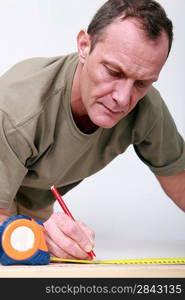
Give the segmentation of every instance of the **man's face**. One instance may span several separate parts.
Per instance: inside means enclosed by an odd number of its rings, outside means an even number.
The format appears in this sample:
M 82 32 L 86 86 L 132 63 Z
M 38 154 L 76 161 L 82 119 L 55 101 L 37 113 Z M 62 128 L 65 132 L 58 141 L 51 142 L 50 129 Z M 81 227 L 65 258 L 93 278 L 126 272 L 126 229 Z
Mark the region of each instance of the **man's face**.
M 138 28 L 138 25 L 134 19 L 126 19 L 125 21 L 113 23 L 106 28 L 105 35 L 101 41 L 97 42 L 94 49 L 90 54 L 86 47 L 83 46 L 85 57 L 81 63 L 80 82 L 80 98 L 83 114 L 87 114 L 93 124 L 105 128 L 110 128 L 117 124 L 121 119 L 127 115 L 146 94 L 152 83 L 157 80 L 162 67 L 166 60 L 168 52 L 168 38 L 164 32 L 157 41 L 152 41 L 147 38 L 142 30 Z

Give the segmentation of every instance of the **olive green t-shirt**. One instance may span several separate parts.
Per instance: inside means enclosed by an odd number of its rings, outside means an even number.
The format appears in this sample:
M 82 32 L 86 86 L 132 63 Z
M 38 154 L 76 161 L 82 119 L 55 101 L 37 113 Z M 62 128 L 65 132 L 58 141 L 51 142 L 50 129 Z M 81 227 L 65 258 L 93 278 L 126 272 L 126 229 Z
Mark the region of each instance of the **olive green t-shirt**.
M 49 188 L 55 184 L 63 195 L 81 181 L 104 167 L 118 155 L 123 153 L 131 143 L 139 157 L 156 175 L 170 175 L 182 171 L 185 167 L 185 145 L 165 104 L 157 90 L 152 87 L 148 93 L 127 116 L 122 119 L 117 125 L 110 129 L 98 128 L 93 134 L 85 134 L 78 129 L 73 119 L 70 104 L 71 91 L 73 78 L 78 62 L 78 56 L 76 52 L 66 56 L 46 58 L 42 57 L 28 59 L 18 63 L 14 66 L 0 78 L 0 191 L 0 208 L 8 208 L 15 199 L 24 206 L 31 209 L 39 209 L 48 205 L 55 201 Z M 123 177 L 127 171 L 123 168 Z

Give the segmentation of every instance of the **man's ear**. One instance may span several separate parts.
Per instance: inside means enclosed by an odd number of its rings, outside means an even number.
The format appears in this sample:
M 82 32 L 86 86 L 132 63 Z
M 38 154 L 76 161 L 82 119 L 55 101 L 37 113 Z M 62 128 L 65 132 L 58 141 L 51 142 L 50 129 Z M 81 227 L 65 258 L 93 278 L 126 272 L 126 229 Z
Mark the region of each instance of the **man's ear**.
M 87 32 L 83 30 L 82 30 L 78 33 L 77 38 L 77 44 L 78 48 L 79 58 L 81 62 L 81 63 L 85 63 L 84 62 L 90 51 L 91 43 L 89 36 Z

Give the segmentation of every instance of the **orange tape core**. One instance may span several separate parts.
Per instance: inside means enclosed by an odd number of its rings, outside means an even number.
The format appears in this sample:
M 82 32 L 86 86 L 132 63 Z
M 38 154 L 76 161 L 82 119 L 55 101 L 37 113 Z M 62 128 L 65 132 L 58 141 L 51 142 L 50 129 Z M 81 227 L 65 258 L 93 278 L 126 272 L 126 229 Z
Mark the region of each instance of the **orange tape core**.
M 18 219 L 16 220 L 15 220 L 6 227 L 3 233 L 2 240 L 2 246 L 5 253 L 11 258 L 17 260 L 22 260 L 30 258 L 32 256 L 38 251 L 40 243 L 40 227 L 34 220 L 22 219 Z M 11 236 L 14 230 L 21 226 L 25 226 L 32 230 L 32 231 L 34 235 L 34 239 L 33 246 L 29 249 L 25 251 L 20 251 L 13 248 L 11 244 Z

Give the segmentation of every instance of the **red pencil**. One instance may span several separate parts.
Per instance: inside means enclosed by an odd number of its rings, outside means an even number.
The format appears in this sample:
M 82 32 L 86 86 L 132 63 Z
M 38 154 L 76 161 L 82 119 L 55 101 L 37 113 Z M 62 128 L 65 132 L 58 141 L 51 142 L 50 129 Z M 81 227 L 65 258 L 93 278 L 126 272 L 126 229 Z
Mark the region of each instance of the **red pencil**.
M 55 186 L 53 186 L 52 185 L 51 190 L 54 195 L 56 199 L 59 203 L 65 213 L 69 216 L 75 221 L 74 217 L 72 215 L 66 205 L 63 199 L 62 198 L 62 197 Z M 92 259 L 94 255 L 95 256 L 96 256 L 93 250 L 87 253 L 91 256 Z

